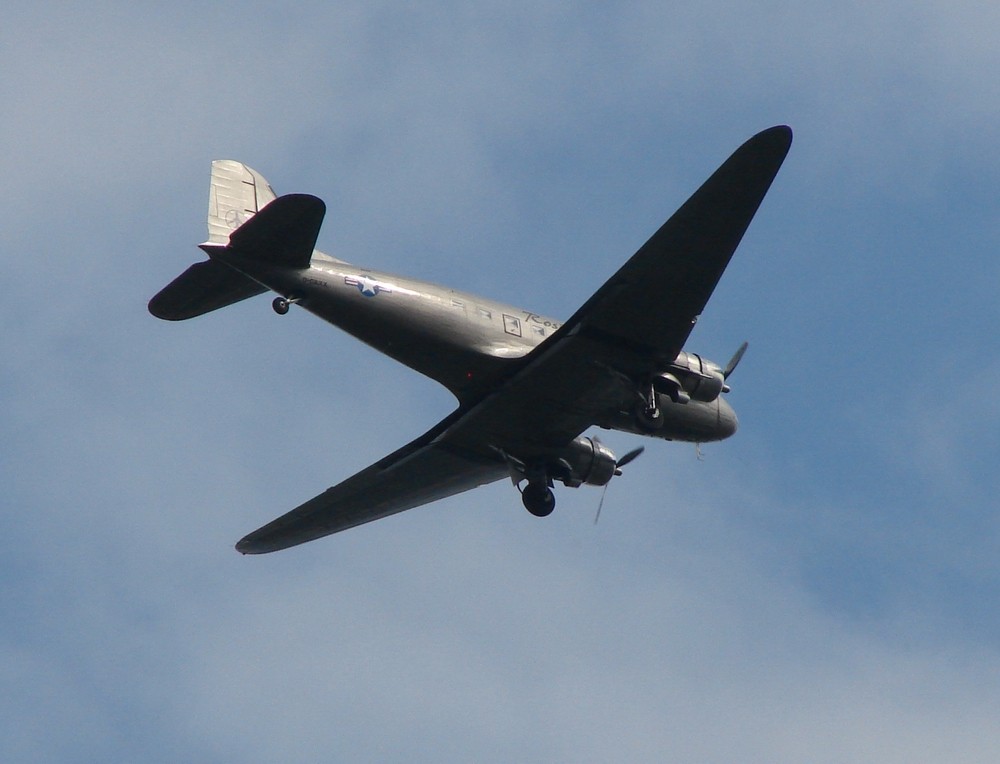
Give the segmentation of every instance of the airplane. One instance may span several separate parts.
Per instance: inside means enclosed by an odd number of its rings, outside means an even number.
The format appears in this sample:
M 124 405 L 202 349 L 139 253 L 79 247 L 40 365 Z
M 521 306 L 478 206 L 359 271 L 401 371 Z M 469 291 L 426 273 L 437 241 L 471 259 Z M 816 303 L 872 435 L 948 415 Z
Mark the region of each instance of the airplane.
M 259 172 L 233 160 L 212 163 L 206 260 L 191 266 L 150 300 L 148 310 L 162 320 L 186 320 L 270 291 L 278 293 L 271 306 L 279 316 L 299 306 L 446 387 L 458 400 L 458 408 L 419 438 L 242 538 L 235 547 L 244 555 L 281 550 L 509 477 L 530 514 L 544 518 L 555 509 L 554 484 L 605 486 L 642 452 L 642 446 L 619 458 L 597 438 L 581 434 L 591 426 L 671 440 L 701 443 L 727 438 L 737 431 L 737 416 L 722 394 L 729 392 L 728 380 L 748 346 L 744 342 L 725 368 L 683 347 L 783 162 L 792 142 L 792 129 L 781 124 L 758 133 L 740 146 L 625 264 L 567 320 L 562 321 L 452 289 L 347 263 L 314 249 L 326 209 L 320 198 L 305 194 L 277 195 Z

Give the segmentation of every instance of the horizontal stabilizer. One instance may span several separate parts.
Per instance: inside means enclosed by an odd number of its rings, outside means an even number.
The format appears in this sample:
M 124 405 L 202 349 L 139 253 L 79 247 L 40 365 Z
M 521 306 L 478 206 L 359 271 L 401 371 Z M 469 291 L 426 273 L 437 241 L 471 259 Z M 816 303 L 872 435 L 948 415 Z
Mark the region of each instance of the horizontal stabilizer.
M 279 197 L 268 204 L 230 235 L 228 250 L 240 256 L 275 265 L 296 268 L 305 268 L 309 266 L 326 210 L 324 202 L 319 198 L 306 194 L 290 194 Z
M 151 314 L 164 320 L 185 320 L 224 307 L 267 291 L 265 287 L 218 261 L 208 260 L 191 266 L 150 300 L 148 307 Z

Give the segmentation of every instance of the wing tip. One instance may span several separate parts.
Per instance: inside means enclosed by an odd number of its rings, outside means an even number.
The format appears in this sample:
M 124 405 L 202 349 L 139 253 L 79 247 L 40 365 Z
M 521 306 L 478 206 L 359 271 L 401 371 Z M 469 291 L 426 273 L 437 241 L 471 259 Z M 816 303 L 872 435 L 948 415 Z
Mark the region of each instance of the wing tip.
M 262 548 L 260 544 L 254 543 L 254 541 L 251 534 L 240 540 L 235 546 L 236 551 L 237 551 L 243 555 L 253 555 L 260 554 L 273 550 Z
M 308 539 L 292 539 L 277 537 L 272 533 L 267 532 L 270 528 L 270 524 L 245 536 L 235 546 L 236 551 L 244 555 L 257 555 L 270 553 L 283 550 L 302 543 Z
M 793 131 L 790 126 L 783 124 L 779 124 L 761 131 L 751 138 L 748 142 L 758 143 L 769 142 L 773 143 L 775 148 L 786 153 L 790 147 L 793 139 Z

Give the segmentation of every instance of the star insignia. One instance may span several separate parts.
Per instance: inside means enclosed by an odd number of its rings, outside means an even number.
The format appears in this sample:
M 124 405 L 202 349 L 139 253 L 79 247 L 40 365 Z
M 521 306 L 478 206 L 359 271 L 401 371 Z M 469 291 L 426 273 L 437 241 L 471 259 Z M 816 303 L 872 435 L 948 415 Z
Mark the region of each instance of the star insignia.
M 349 276 L 345 277 L 345 284 L 357 287 L 362 295 L 369 297 L 375 297 L 381 292 L 392 292 L 391 288 L 365 275 L 353 277 Z

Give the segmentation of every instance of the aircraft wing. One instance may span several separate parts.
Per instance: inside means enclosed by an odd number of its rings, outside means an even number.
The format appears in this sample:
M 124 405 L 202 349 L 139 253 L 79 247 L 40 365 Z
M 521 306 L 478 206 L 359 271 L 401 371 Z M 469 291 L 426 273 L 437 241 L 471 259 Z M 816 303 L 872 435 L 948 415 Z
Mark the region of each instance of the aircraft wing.
M 250 534 L 236 544 L 237 550 L 247 555 L 281 550 L 468 490 L 509 476 L 512 471 L 504 459 L 504 453 L 523 459 L 555 454 L 589 425 L 607 397 L 608 387 L 618 383 L 615 375 L 589 362 L 586 343 L 568 342 L 556 346 L 558 362 L 530 365 L 499 390 L 474 406 L 461 408 L 420 438 Z M 565 370 L 573 371 L 571 380 L 561 376 Z M 544 394 L 536 389 L 539 382 L 545 387 Z
M 287 548 L 468 490 L 505 477 L 509 474 L 508 467 L 494 456 L 484 459 L 455 447 L 439 437 L 459 412 L 455 413 L 420 438 L 248 535 L 237 543 L 236 549 L 245 554 L 259 554 Z
M 523 462 L 555 456 L 607 410 L 608 401 L 620 401 L 634 390 L 635 375 L 658 373 L 677 357 L 790 148 L 791 130 L 782 126 L 763 131 L 742 145 L 602 288 L 598 291 L 550 338 L 521 360 L 512 362 L 509 375 L 479 400 L 463 406 L 420 438 L 242 539 L 236 548 L 243 553 L 261 553 L 286 548 L 492 482 L 511 474 L 504 454 Z
M 791 145 L 792 131 L 785 125 L 762 131 L 745 142 L 650 239 L 560 329 L 561 334 L 582 333 L 633 353 L 660 368 L 676 359 L 779 169 Z M 647 368 L 627 370 L 637 373 L 657 370 Z

